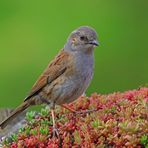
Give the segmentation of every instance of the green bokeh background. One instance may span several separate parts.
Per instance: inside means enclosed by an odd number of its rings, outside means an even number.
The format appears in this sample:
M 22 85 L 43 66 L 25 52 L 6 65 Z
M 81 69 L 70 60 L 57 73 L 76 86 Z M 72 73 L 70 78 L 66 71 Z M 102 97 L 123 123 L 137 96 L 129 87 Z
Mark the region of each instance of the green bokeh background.
M 113 1 L 105 0 L 77 0 L 73 1 L 67 0 L 57 0 L 53 1 L 49 0 L 1 0 L 0 3 L 0 106 L 15 106 L 19 104 L 27 94 L 35 81 L 47 65 L 50 60 L 56 55 L 60 48 L 62 48 L 70 32 L 81 25 L 89 25 L 95 28 L 99 35 L 100 45 L 95 51 L 95 73 L 94 78 L 87 92 L 88 95 L 94 92 L 103 93 L 108 93 L 116 91 L 122 91 L 139 87 L 139 86 L 148 82 L 148 6 L 148 2 L 145 0 L 111 0 Z

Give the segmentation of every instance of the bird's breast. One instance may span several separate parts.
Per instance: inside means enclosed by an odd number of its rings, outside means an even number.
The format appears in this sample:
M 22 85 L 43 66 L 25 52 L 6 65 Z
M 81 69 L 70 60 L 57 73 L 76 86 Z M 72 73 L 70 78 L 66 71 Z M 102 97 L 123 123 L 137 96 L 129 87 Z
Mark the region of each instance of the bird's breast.
M 85 92 L 88 87 L 93 76 L 93 72 L 94 64 L 93 54 L 91 55 L 86 56 L 88 55 L 75 56 L 77 57 L 74 59 L 74 63 L 71 65 L 74 65 L 72 71 L 71 76 L 70 74 L 68 78 L 67 76 L 67 80 L 69 87 L 69 88 L 73 88 L 73 92 L 75 93 L 72 93 L 71 100 L 75 100 L 76 99 Z
M 83 80 L 81 81 L 90 81 L 91 77 L 92 78 L 94 66 L 94 58 L 93 53 L 91 54 L 81 54 L 78 56 L 76 56 L 75 65 L 76 72 L 78 76 Z

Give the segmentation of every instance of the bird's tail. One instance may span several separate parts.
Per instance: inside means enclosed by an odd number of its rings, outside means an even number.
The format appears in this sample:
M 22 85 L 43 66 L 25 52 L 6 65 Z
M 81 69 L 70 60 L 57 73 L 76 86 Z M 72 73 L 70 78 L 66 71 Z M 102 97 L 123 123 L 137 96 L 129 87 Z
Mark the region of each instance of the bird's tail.
M 10 115 L 11 116 L 8 116 L 5 120 L 0 123 L 0 129 L 4 129 L 15 117 L 16 119 L 17 114 L 18 115 L 30 106 L 30 102 L 28 101 L 24 101 L 21 105 L 16 108 Z

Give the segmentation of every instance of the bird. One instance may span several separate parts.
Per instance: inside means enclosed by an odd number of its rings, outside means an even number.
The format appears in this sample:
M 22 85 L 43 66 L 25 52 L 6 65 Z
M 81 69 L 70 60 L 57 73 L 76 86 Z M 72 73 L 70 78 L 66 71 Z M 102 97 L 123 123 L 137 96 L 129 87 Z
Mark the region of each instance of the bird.
M 14 118 L 20 113 L 25 110 L 29 107 L 33 105 L 47 104 L 49 105 L 53 121 L 53 130 L 56 129 L 55 118 L 54 113 L 55 105 L 59 105 L 64 107 L 72 111 L 74 111 L 66 105 L 64 105 L 74 101 L 84 93 L 88 87 L 92 79 L 94 71 L 94 50 L 99 44 L 97 32 L 96 33 L 95 29 L 89 26 L 81 26 L 76 29 L 70 33 L 64 46 L 59 52 L 55 58 L 51 61 L 47 67 L 39 77 L 33 86 L 30 92 L 21 105 L 18 106 L 10 115 L 10 116 L 0 123 L 0 128 L 2 129 L 6 127 L 12 120 Z

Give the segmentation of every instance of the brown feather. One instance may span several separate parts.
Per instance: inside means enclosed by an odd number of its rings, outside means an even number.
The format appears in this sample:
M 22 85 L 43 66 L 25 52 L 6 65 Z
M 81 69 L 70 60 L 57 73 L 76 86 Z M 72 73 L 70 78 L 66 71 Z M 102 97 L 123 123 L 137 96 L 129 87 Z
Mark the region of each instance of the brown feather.
M 52 82 L 53 81 L 62 74 L 64 73 L 67 68 L 67 66 L 66 68 L 68 62 L 69 54 L 63 50 L 61 50 L 57 56 L 55 58 L 48 66 L 43 73 L 36 82 L 33 86 L 30 93 L 29 94 L 25 99 L 24 101 L 28 100 L 30 98 L 35 95 L 43 89 L 46 85 L 48 82 L 48 84 Z

